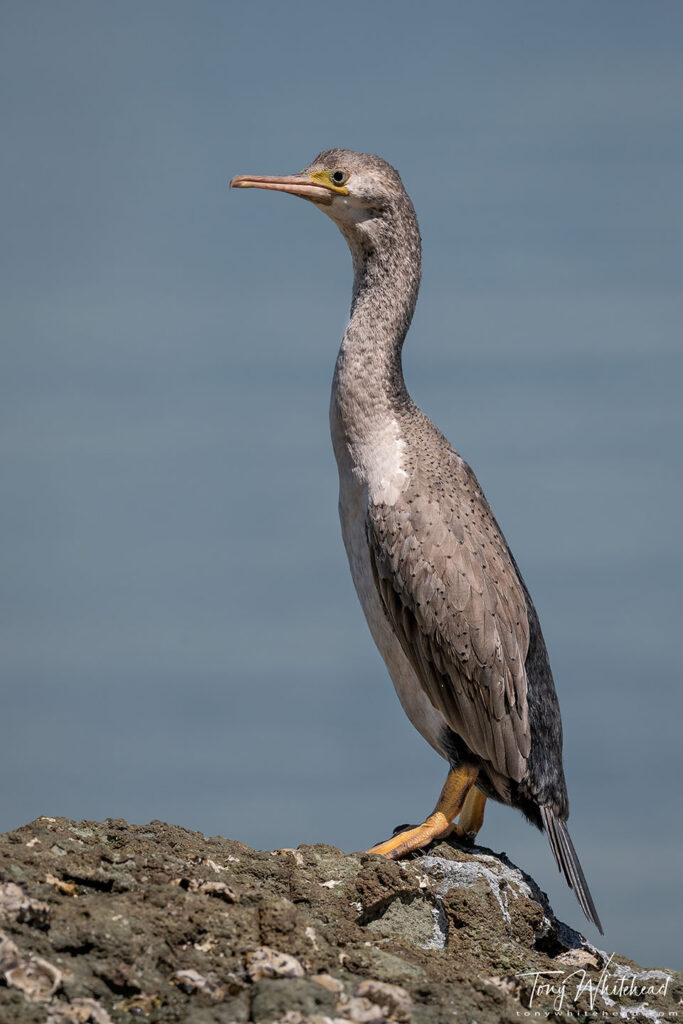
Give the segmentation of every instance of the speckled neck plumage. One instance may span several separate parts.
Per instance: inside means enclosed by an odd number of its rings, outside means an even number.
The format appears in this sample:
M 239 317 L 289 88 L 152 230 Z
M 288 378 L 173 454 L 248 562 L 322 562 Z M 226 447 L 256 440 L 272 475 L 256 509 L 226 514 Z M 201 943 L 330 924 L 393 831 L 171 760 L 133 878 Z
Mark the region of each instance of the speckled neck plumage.
M 373 425 L 408 410 L 412 404 L 404 383 L 401 360 L 402 346 L 413 316 L 419 288 L 421 269 L 421 245 L 417 219 L 410 199 L 404 194 L 395 199 L 390 209 L 357 225 L 339 225 L 352 253 L 354 277 L 351 317 L 343 338 L 335 369 L 332 398 L 332 417 L 349 443 L 366 438 Z

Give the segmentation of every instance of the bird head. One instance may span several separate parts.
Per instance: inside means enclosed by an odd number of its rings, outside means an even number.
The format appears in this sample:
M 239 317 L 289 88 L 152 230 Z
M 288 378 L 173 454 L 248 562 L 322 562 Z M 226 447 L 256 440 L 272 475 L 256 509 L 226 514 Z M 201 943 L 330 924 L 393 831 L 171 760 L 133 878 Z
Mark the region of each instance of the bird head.
M 312 202 L 335 221 L 345 234 L 356 229 L 363 232 L 363 225 L 369 226 L 369 222 L 390 219 L 397 211 L 397 206 L 404 206 L 409 201 L 398 173 L 391 165 L 378 156 L 342 149 L 332 149 L 321 152 L 301 173 L 284 176 L 237 175 L 230 183 L 230 188 L 258 188 L 289 193 Z

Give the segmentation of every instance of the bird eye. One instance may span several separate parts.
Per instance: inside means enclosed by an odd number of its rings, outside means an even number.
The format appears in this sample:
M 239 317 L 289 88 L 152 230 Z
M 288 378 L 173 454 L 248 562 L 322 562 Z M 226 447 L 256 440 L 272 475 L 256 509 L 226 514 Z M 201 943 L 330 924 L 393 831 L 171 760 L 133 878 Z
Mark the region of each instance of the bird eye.
M 335 184 L 340 185 L 344 184 L 348 177 L 348 173 L 342 170 L 335 170 L 330 174 L 331 179 Z

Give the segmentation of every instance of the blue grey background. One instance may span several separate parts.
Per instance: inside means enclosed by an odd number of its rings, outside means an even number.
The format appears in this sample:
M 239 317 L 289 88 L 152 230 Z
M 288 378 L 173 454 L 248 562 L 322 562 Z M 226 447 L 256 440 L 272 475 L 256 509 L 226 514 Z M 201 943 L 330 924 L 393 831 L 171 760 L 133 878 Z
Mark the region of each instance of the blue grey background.
M 40 814 L 166 820 L 267 848 L 322 840 L 349 850 L 363 848 L 432 809 L 445 768 L 404 718 L 355 598 L 338 530 L 335 469 L 327 428 L 328 385 L 351 294 L 350 261 L 342 238 L 312 206 L 278 194 L 227 192 L 235 172 L 295 172 L 328 145 L 376 151 L 398 166 L 418 210 L 425 249 L 423 289 L 404 357 L 410 391 L 476 469 L 539 606 L 563 709 L 572 830 L 608 933 L 600 944 L 648 963 L 681 966 L 680 809 L 681 351 L 683 6 L 675 0 L 578 2 L 346 3 L 4 2 L 0 9 L 2 367 L 1 374 L 2 687 L 0 828 L 10 829 Z M 546 841 L 511 810 L 490 806 L 481 839 L 533 872 L 562 917 L 583 928 L 581 913 L 554 866 Z

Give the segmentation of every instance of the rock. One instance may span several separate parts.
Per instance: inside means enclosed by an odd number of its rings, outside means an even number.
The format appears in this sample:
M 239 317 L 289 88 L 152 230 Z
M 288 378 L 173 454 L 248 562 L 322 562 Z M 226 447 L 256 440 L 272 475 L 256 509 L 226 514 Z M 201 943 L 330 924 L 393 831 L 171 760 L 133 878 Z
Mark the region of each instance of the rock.
M 5 980 L 8 985 L 20 989 L 28 1002 L 49 1002 L 61 983 L 62 972 L 47 961 L 40 957 L 30 954 L 20 960 L 17 965 L 5 971 Z
M 227 990 L 222 986 L 212 981 L 197 971 L 192 969 L 176 971 L 172 974 L 169 980 L 187 994 L 199 993 L 214 1001 L 220 1002 L 224 1000 Z M 131 1006 L 126 1006 L 127 1011 Z
M 171 884 L 192 892 L 199 892 L 217 897 L 222 899 L 229 903 L 236 903 L 237 897 L 233 891 L 225 882 L 219 881 L 202 881 L 192 878 L 177 878 L 172 880 Z
M 382 1009 L 375 1003 L 367 999 L 355 996 L 342 1004 L 339 1011 L 345 1021 L 350 1021 L 354 1024 L 387 1024 L 387 1019 Z
M 475 1020 L 480 1024 L 517 1023 L 526 1016 L 617 1017 L 635 1024 L 671 1019 L 683 998 L 683 978 L 668 969 L 644 970 L 621 956 L 608 956 L 558 920 L 535 883 L 503 856 L 453 841 L 441 842 L 422 856 L 399 864 L 371 855 L 347 855 L 325 844 L 262 853 L 221 837 L 211 838 L 159 822 L 136 827 L 119 820 L 76 823 L 60 818 L 42 818 L 0 838 L 0 1021 L 4 1024 L 120 1024 L 138 1019 L 154 1024 L 276 1024 L 439 1024 Z M 565 979 L 562 1007 L 547 982 Z M 577 977 L 584 979 L 584 991 L 576 992 Z
M 323 1015 L 328 1016 L 334 1014 L 336 1003 L 334 995 L 321 986 L 308 979 L 292 977 L 293 978 L 263 978 L 255 983 L 251 1008 L 251 1019 L 257 1024 L 269 1024 L 273 1021 L 281 1019 L 287 1012 L 297 1011 L 306 1017 L 312 1015 Z
M 408 992 L 399 986 L 368 979 L 360 983 L 357 987 L 354 994 L 359 997 L 363 997 L 372 1002 L 381 1009 L 387 1019 L 404 1024 L 410 1024 L 412 1009 L 412 1000 Z
M 0 931 L 0 975 L 5 975 L 10 970 L 18 966 L 21 961 L 20 953 L 17 946 L 6 933 Z
M 268 947 L 261 947 L 249 953 L 246 958 L 247 971 L 251 980 L 256 981 L 262 978 L 286 978 L 303 977 L 305 972 L 301 962 L 296 958 L 286 953 L 280 952 Z
M 45 882 L 56 887 L 62 892 L 68 895 L 77 896 L 78 892 L 78 885 L 73 882 L 67 882 L 60 879 L 55 876 L 50 872 L 46 872 Z
M 28 897 L 25 892 L 23 887 L 13 882 L 0 883 L 0 924 L 6 924 L 12 922 L 26 923 L 34 927 L 42 928 L 47 926 L 50 909 L 47 903 Z
M 57 1004 L 52 1007 L 46 1020 L 46 1024 L 113 1024 L 108 1012 L 93 999 L 84 998 L 75 1000 L 68 1004 Z
M 344 984 L 340 980 L 324 973 L 313 976 L 312 980 L 322 985 L 338 997 L 342 996 L 344 992 Z

